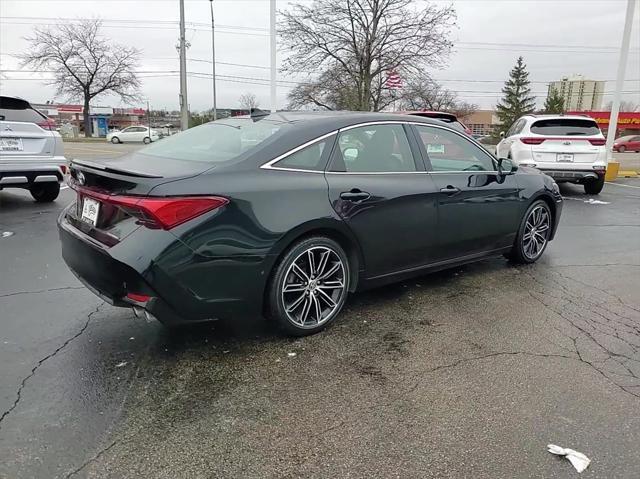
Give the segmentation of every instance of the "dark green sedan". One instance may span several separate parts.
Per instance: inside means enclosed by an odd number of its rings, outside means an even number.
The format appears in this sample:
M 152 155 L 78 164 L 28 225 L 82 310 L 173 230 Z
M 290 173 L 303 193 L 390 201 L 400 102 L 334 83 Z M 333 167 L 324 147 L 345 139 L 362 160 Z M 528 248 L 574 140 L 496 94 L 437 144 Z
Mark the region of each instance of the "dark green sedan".
M 555 181 L 534 169 L 513 166 L 509 160 L 497 160 L 478 143 L 437 120 L 392 114 L 331 112 L 298 112 L 270 114 L 255 110 L 251 116 L 219 120 L 183 132 L 124 157 L 96 162 L 77 160 L 71 163 L 69 183 L 77 191 L 77 201 L 65 209 L 58 220 L 63 256 L 69 267 L 88 288 L 115 306 L 132 307 L 136 313 L 173 325 L 244 316 L 271 318 L 288 334 L 303 335 L 318 332 L 336 319 L 349 293 L 495 255 L 506 255 L 514 262 L 531 263 L 539 258 L 556 233 L 563 202 Z

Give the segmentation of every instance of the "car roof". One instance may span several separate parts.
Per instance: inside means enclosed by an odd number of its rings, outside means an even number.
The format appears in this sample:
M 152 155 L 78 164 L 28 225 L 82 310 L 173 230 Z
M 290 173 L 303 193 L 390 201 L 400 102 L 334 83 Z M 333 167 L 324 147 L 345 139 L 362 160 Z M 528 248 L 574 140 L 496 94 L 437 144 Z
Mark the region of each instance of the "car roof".
M 310 129 L 331 131 L 360 123 L 387 121 L 397 122 L 401 121 L 414 122 L 437 125 L 443 125 L 442 121 L 438 120 L 419 116 L 380 112 L 327 111 L 281 111 L 274 113 L 264 112 L 264 115 L 254 116 L 255 121 L 267 120 L 271 122 L 290 125 L 289 131 Z M 249 115 L 242 116 L 232 117 L 228 119 L 247 119 L 252 117 Z
M 436 111 L 424 110 L 416 110 L 414 111 L 406 111 L 396 112 L 399 114 L 414 116 L 418 116 L 430 118 L 434 118 L 443 120 L 447 120 L 451 122 L 458 120 L 455 114 L 447 112 Z

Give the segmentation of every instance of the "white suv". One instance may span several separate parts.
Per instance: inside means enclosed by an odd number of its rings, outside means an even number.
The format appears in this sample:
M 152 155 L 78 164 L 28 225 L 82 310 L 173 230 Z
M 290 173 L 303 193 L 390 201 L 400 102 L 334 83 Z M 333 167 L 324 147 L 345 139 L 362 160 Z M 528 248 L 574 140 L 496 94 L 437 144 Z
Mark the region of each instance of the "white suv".
M 596 122 L 589 117 L 576 115 L 525 115 L 517 120 L 506 133 L 501 133 L 502 139 L 497 146 L 496 153 L 499 158 L 510 158 L 516 165 L 535 167 L 553 178 L 557 182 L 569 182 L 584 185 L 586 194 L 599 194 L 603 188 L 606 168 L 606 158 L 605 139 Z
M 63 153 L 63 144 L 61 136 L 55 129 L 55 123 L 30 105 L 27 101 L 16 97 L 0 96 L 0 190 L 10 187 L 28 189 L 35 200 L 39 202 L 50 202 L 56 199 L 60 190 L 60 186 L 67 168 L 67 161 Z

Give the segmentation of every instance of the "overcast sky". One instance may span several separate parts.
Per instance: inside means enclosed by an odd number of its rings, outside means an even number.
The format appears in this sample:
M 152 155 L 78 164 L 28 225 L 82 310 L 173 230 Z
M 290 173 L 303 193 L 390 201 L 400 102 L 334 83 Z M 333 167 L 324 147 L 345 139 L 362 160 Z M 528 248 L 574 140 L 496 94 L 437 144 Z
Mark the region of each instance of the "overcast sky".
M 451 2 L 457 11 L 457 27 L 451 32 L 455 47 L 446 68 L 427 72 L 464 99 L 485 108 L 492 108 L 499 96 L 500 89 L 518 55 L 522 55 L 527 63 L 533 90 L 541 105 L 546 94 L 546 83 L 568 75 L 581 74 L 590 79 L 606 80 L 605 93 L 613 93 L 626 4 L 626 0 L 455 0 Z M 23 37 L 29 35 L 35 24 L 44 24 L 74 18 L 98 17 L 104 19 L 104 33 L 116 42 L 135 46 L 142 51 L 141 76 L 143 93 L 154 108 L 178 109 L 179 78 L 176 73 L 179 67 L 175 46 L 178 39 L 179 0 L 64 0 L 0 0 L 0 93 L 17 95 L 36 103 L 48 100 L 64 101 L 55 97 L 55 89 L 39 80 L 44 74 L 6 71 L 19 69 L 19 63 L 12 55 L 24 51 L 27 45 Z M 245 92 L 255 92 L 262 107 L 269 108 L 269 88 L 265 79 L 269 78 L 268 0 L 215 0 L 218 107 L 239 108 L 238 97 Z M 209 0 L 186 0 L 186 8 L 189 72 L 211 74 L 211 43 Z M 640 5 L 635 13 L 631 50 L 626 75 L 624 99 L 640 103 Z M 212 107 L 211 78 L 190 76 L 188 80 L 188 99 L 192 110 L 203 110 Z M 278 106 L 285 107 L 287 89 L 299 78 L 279 73 Z M 278 0 L 278 10 L 290 8 L 292 3 L 308 3 L 312 0 Z M 120 106 L 118 99 L 106 96 L 94 102 L 101 105 Z M 605 94 L 604 104 L 612 99 L 612 94 Z M 417 0 L 414 7 L 419 8 L 423 2 Z M 280 59 L 287 52 L 279 52 Z

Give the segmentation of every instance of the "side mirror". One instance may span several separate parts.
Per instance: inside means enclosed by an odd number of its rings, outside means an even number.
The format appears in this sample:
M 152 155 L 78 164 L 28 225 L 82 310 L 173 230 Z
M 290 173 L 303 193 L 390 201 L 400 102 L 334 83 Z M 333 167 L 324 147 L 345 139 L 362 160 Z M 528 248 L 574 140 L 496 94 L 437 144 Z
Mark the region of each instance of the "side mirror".
M 344 160 L 349 161 L 353 161 L 357 159 L 358 155 L 358 149 L 354 148 L 348 148 L 343 151 L 343 154 Z
M 505 158 L 499 158 L 497 164 L 497 170 L 500 175 L 507 175 L 512 173 L 518 169 L 511 159 Z
M 502 130 L 499 134 L 500 138 L 505 138 L 505 132 L 503 131 Z

